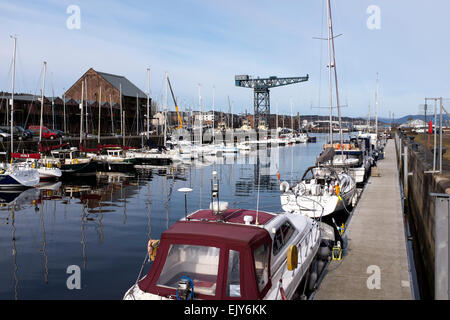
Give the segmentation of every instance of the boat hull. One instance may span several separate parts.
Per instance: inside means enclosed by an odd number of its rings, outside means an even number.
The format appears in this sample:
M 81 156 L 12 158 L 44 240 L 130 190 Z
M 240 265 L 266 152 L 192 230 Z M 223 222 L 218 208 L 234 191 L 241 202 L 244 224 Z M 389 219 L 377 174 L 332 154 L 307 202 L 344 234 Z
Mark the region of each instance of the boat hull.
M 0 175 L 0 189 L 17 189 L 34 187 L 39 183 L 40 179 L 37 170 L 33 169 L 21 169 L 19 170 L 7 171 L 1 174 Z
M 61 165 L 62 178 L 65 178 L 75 176 L 79 177 L 86 176 L 94 176 L 96 175 L 97 167 L 97 163 L 94 161 L 90 161 L 85 163 L 71 164 L 67 164 Z

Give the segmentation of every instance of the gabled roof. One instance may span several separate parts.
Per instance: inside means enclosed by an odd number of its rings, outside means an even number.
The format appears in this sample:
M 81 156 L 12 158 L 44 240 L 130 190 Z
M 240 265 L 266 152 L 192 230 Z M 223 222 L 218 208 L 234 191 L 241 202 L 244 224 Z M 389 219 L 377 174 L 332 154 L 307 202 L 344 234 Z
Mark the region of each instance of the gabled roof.
M 96 71 L 97 73 L 113 86 L 117 89 L 120 90 L 120 85 L 122 89 L 122 96 L 136 97 L 137 93 L 139 98 L 146 98 L 147 96 L 146 94 L 126 78 L 123 76 L 117 75 Z

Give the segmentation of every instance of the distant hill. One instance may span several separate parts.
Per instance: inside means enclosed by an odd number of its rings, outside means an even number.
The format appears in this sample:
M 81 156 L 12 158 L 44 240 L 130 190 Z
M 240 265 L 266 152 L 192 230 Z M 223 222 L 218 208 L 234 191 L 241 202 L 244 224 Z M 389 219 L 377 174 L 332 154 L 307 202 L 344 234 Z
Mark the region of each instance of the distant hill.
M 413 120 L 419 119 L 424 120 L 424 115 L 407 115 L 400 118 L 396 118 L 393 122 L 397 124 L 401 124 L 406 122 L 412 119 Z M 391 123 L 393 119 L 379 117 L 381 118 L 378 118 L 379 121 L 387 123 Z M 431 120 L 434 124 L 434 114 L 427 114 L 427 122 Z M 446 115 L 448 114 L 443 114 L 443 121 L 450 120 L 450 117 Z M 437 120 L 439 123 L 439 113 L 437 116 Z

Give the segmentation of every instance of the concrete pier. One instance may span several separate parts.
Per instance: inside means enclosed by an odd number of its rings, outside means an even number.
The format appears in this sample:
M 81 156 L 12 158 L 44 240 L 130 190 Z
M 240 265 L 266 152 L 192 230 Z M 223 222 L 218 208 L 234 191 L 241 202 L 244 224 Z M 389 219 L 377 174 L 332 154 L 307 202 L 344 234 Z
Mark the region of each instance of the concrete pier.
M 370 178 L 354 211 L 347 228 L 348 245 L 346 255 L 339 261 L 332 261 L 329 266 L 314 298 L 316 300 L 396 300 L 413 299 L 412 293 L 404 222 L 402 210 L 398 170 L 397 166 L 395 144 L 393 140 L 388 140 L 385 150 L 385 159 L 378 161 L 377 165 L 380 176 Z

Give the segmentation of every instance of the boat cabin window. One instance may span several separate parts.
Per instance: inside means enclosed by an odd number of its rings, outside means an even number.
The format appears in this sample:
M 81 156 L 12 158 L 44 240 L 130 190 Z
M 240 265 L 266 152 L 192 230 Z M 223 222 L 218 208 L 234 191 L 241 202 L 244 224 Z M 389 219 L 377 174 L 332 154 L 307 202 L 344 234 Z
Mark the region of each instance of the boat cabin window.
M 191 245 L 173 244 L 170 247 L 165 263 L 156 285 L 171 288 L 176 290 L 178 281 L 184 276 L 191 278 L 194 284 L 194 292 L 196 293 L 214 296 L 216 292 L 217 279 L 220 253 L 220 249 L 213 247 Z
M 266 243 L 254 250 L 254 260 L 258 286 L 260 292 L 266 286 L 269 280 L 269 260 L 270 252 L 269 245 Z
M 228 297 L 241 297 L 240 282 L 240 255 L 239 251 L 231 250 L 229 252 L 228 267 L 227 278 L 226 293 Z
M 277 255 L 281 250 L 289 241 L 292 236 L 295 232 L 295 228 L 290 224 L 291 223 L 287 221 L 277 229 L 274 239 L 273 244 L 273 255 Z

